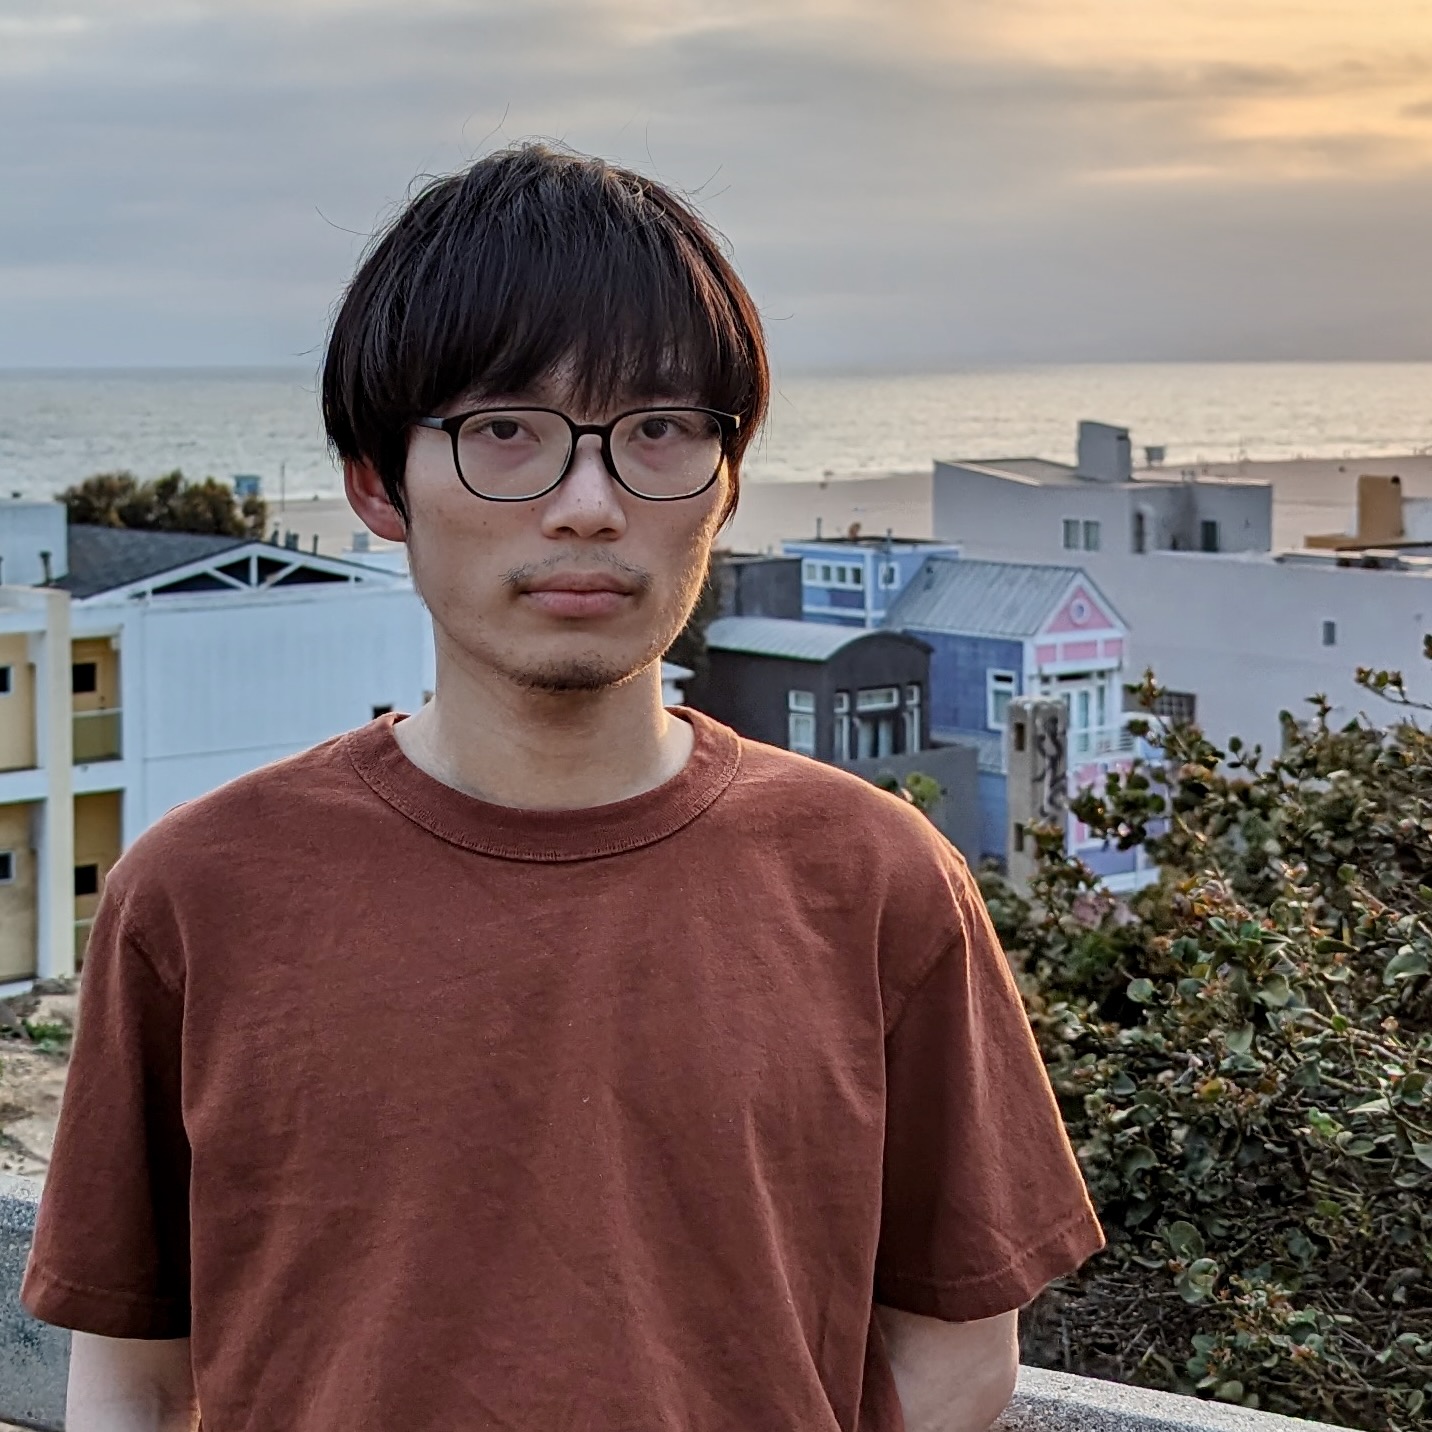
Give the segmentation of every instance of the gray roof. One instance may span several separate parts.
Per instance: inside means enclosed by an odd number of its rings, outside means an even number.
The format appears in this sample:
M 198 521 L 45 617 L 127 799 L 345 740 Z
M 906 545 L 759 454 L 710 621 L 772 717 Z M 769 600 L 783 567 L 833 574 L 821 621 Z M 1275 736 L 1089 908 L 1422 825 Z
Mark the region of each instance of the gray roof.
M 1080 568 L 959 558 L 928 557 L 887 613 L 886 625 L 892 628 L 976 636 L 1021 639 L 1038 634 L 1055 606 L 1076 578 L 1084 577 L 1092 592 L 1094 588 Z
M 779 618 L 738 616 L 715 619 L 707 628 L 706 645 L 713 649 L 816 662 L 826 661 L 852 642 L 875 635 L 890 636 L 890 632 L 830 623 Z
M 172 532 L 158 532 L 79 524 L 68 527 L 68 573 L 52 585 L 82 599 L 153 576 L 233 548 L 246 546 L 254 539 Z

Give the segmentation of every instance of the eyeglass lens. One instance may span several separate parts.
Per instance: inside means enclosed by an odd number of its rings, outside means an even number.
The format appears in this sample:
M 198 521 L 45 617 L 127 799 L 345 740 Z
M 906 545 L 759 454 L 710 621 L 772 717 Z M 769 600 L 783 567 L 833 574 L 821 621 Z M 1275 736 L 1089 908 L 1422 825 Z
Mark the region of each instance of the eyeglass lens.
M 538 495 L 552 486 L 565 469 L 572 449 L 572 432 L 559 413 L 518 409 L 485 411 L 471 416 L 458 432 L 457 453 L 460 472 L 468 486 L 491 498 L 518 498 Z M 610 443 L 613 462 L 622 481 L 638 494 L 656 499 L 692 495 L 709 485 L 722 459 L 721 425 L 708 413 L 690 409 L 653 409 L 626 415 L 613 430 Z

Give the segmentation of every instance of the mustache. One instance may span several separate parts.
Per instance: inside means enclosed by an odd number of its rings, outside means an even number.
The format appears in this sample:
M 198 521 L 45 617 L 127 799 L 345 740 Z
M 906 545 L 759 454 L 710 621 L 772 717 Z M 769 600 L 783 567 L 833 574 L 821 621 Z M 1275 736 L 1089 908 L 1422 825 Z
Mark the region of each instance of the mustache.
M 580 557 L 557 556 L 511 568 L 503 574 L 503 584 L 511 589 L 520 591 L 544 574 L 554 570 L 573 573 L 599 571 L 609 571 L 617 573 L 637 590 L 645 592 L 652 588 L 653 578 L 649 572 L 608 554 L 585 554 Z

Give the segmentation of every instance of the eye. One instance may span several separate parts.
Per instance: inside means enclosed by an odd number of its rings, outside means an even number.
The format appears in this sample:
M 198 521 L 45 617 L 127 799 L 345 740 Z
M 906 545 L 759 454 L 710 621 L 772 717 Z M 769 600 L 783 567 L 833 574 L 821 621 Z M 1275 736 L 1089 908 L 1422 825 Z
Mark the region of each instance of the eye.
M 518 436 L 521 430 L 520 426 L 514 419 L 505 417 L 493 419 L 479 425 L 479 430 L 488 436 L 498 440 L 506 441 Z
M 644 419 L 639 428 L 639 433 L 642 438 L 654 441 L 665 436 L 678 426 L 672 417 L 652 415 Z

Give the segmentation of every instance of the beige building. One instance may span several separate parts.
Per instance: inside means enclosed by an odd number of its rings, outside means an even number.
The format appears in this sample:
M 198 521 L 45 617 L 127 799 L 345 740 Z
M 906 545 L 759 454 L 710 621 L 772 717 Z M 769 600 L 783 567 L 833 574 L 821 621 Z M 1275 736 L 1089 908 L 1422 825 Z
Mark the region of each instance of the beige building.
M 119 831 L 113 819 L 106 826 L 103 794 L 75 797 L 73 777 L 77 724 L 91 742 L 100 691 L 77 692 L 93 662 L 84 642 L 77 654 L 70 632 L 70 595 L 65 591 L 0 586 L 0 988 L 18 981 L 73 972 L 93 914 L 94 892 L 119 853 Z M 76 822 L 85 827 L 84 865 L 76 864 Z

